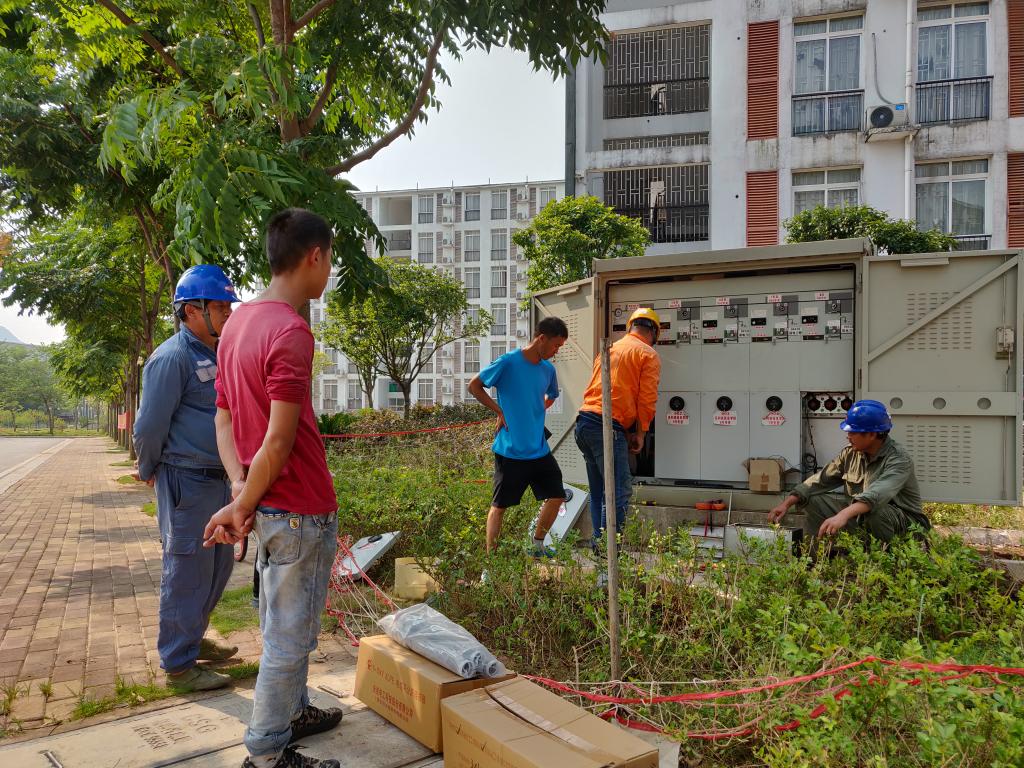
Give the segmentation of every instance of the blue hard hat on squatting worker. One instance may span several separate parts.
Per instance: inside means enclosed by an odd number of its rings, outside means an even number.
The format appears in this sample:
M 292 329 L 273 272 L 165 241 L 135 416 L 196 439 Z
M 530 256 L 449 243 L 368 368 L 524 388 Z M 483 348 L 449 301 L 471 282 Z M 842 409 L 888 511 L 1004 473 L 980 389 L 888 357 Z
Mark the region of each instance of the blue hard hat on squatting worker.
M 892 422 L 885 405 L 876 400 L 859 400 L 852 405 L 847 413 L 847 418 L 839 425 L 843 431 L 850 433 L 888 433 L 892 428 Z

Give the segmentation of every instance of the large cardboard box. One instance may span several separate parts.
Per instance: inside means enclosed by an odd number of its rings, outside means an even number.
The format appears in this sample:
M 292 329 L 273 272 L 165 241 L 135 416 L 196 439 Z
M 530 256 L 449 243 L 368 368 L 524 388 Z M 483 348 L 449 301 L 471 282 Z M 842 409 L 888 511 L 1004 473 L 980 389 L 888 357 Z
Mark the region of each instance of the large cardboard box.
M 445 768 L 658 768 L 659 759 L 657 748 L 606 722 L 555 694 L 522 678 L 516 678 L 445 699 L 442 703 Z
M 769 459 L 755 458 L 749 460 L 749 486 L 751 491 L 758 492 L 777 492 L 781 490 L 783 468 L 778 459 Z
M 438 583 L 420 567 L 415 557 L 395 558 L 395 572 L 394 595 L 403 600 L 424 600 L 428 594 L 438 591 Z
M 434 752 L 442 751 L 441 699 L 462 693 L 515 676 L 511 675 L 501 678 L 479 678 L 467 680 L 398 644 L 385 635 L 361 638 L 358 656 L 354 695 L 362 702 Z

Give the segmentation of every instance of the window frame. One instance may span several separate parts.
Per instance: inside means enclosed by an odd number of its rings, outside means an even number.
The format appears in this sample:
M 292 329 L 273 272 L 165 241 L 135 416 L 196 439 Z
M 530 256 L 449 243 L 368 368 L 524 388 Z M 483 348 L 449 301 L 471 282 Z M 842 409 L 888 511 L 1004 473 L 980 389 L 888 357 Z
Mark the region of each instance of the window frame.
M 481 282 L 481 272 L 480 268 L 469 267 L 464 269 L 463 274 L 463 283 L 466 289 L 467 298 L 480 298 Z M 475 285 L 471 285 L 469 278 L 475 276 Z
M 472 193 L 465 193 L 463 200 L 464 204 L 463 217 L 464 221 L 480 221 L 481 192 L 474 192 Z M 470 198 L 475 198 L 475 207 L 470 207 Z
M 988 12 L 982 15 L 956 17 L 956 6 L 975 5 L 979 3 L 969 2 L 950 2 L 918 4 L 915 25 L 917 32 L 914 39 L 915 84 L 927 84 L 947 81 L 966 80 L 992 76 L 993 52 L 993 37 L 990 33 L 992 18 L 991 2 L 987 2 Z M 942 26 L 950 26 L 949 61 L 949 77 L 923 81 L 920 76 L 919 54 L 920 50 L 920 31 L 924 28 L 932 28 Z M 985 75 L 957 76 L 954 70 L 956 63 L 956 26 L 974 23 L 985 23 Z M 942 19 L 920 20 L 919 16 L 921 11 L 950 7 L 950 16 Z
M 831 209 L 837 207 L 830 204 L 829 199 L 829 192 L 834 191 L 857 190 L 857 200 L 855 205 L 860 205 L 863 195 L 863 168 L 859 166 L 841 166 L 835 167 L 808 169 L 795 169 L 790 173 L 792 214 L 795 216 L 799 214 L 796 198 L 797 193 L 816 192 L 822 192 L 822 205 Z M 849 171 L 858 170 L 858 179 L 854 182 L 830 182 L 829 175 L 834 172 Z M 797 184 L 796 177 L 801 174 L 809 174 L 812 173 L 824 173 L 824 181 L 820 184 Z
M 793 26 L 793 77 L 792 92 L 794 96 L 806 97 L 834 93 L 850 93 L 864 90 L 863 84 L 865 75 L 864 48 L 863 44 L 865 13 L 862 11 L 857 13 L 837 14 L 822 17 L 794 19 Z M 806 42 L 821 39 L 826 40 L 825 55 L 824 90 L 797 92 L 797 74 L 796 60 L 798 43 Z M 856 36 L 858 40 L 858 61 L 857 84 L 855 88 L 835 90 L 829 88 L 831 61 L 831 40 Z M 861 18 L 861 27 L 857 30 L 844 30 L 832 33 L 832 22 L 839 19 Z M 798 35 L 796 29 L 799 24 L 825 22 L 827 27 L 824 33 L 815 33 L 804 35 Z
M 435 238 L 434 233 L 428 232 L 420 232 L 417 237 L 417 262 L 421 264 L 433 264 L 435 259 Z M 428 251 L 423 249 L 424 242 L 429 242 L 429 247 Z M 430 258 L 424 258 L 425 256 Z
M 491 267 L 491 277 L 490 292 L 491 298 L 507 298 L 509 289 L 508 272 L 507 267 L 500 265 Z
M 490 190 L 491 199 L 490 220 L 508 220 L 509 192 L 506 188 L 505 190 Z M 500 207 L 496 205 L 497 202 L 504 202 Z
M 490 232 L 490 257 L 492 261 L 508 261 L 509 233 L 507 229 L 495 229 Z M 499 237 L 503 240 L 504 248 L 497 248 L 496 245 L 499 241 Z
M 480 253 L 481 231 L 477 230 L 465 231 L 463 234 L 463 260 L 467 262 L 480 262 Z M 476 242 L 476 249 L 469 248 L 470 238 L 475 238 Z
M 917 191 L 920 186 L 942 184 L 946 186 L 946 222 L 945 233 L 957 238 L 972 239 L 991 238 L 993 224 L 992 215 L 993 202 L 992 198 L 993 190 L 990 183 L 992 171 L 992 158 L 985 156 L 972 156 L 940 160 L 915 162 L 915 190 L 914 201 L 916 222 L 918 217 L 917 204 Z M 954 222 L 953 209 L 954 203 L 953 184 L 983 181 L 985 186 L 984 197 L 984 232 L 970 233 L 953 233 Z M 987 166 L 984 172 L 954 174 L 953 167 L 955 163 L 985 161 Z M 925 166 L 940 166 L 944 164 L 947 168 L 946 174 L 933 176 L 917 176 L 918 168 Z
M 418 223 L 435 223 L 434 208 L 434 199 L 433 195 L 418 195 L 417 209 L 418 213 L 417 219 Z
M 508 310 L 506 306 L 500 305 L 492 305 L 491 312 L 493 321 L 489 331 L 491 336 L 508 336 Z

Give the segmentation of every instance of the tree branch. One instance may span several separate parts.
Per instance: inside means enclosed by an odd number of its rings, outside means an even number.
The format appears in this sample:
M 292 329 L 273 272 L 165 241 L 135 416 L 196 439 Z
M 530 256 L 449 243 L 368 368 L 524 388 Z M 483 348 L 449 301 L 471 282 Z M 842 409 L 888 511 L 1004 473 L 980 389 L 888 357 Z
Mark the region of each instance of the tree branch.
M 325 83 L 308 116 L 300 122 L 300 131 L 303 136 L 307 135 L 315 126 L 319 120 L 329 99 L 335 83 L 337 74 L 337 66 L 333 64 L 326 69 L 325 79 Z
M 263 25 L 257 9 L 253 3 L 249 2 L 247 5 L 248 11 L 253 22 L 255 30 L 257 35 L 259 47 L 262 50 L 265 46 L 265 35 Z
M 442 28 L 436 34 L 426 60 L 423 75 L 417 95 L 412 106 L 409 111 L 400 123 L 370 146 L 339 164 L 326 169 L 326 173 L 332 177 L 349 171 L 358 164 L 371 158 L 398 138 L 408 132 L 416 119 L 421 112 L 433 80 L 439 50 L 444 40 L 446 30 Z
M 111 0 L 97 0 L 97 3 L 108 10 L 126 27 L 138 27 L 142 38 L 160 57 L 168 67 L 174 71 L 180 78 L 185 79 L 186 75 L 176 61 L 157 38 L 147 31 L 141 28 L 139 24 L 122 10 Z
M 319 0 L 312 8 L 295 21 L 292 31 L 293 33 L 303 28 L 313 21 L 316 17 L 335 4 L 337 0 Z

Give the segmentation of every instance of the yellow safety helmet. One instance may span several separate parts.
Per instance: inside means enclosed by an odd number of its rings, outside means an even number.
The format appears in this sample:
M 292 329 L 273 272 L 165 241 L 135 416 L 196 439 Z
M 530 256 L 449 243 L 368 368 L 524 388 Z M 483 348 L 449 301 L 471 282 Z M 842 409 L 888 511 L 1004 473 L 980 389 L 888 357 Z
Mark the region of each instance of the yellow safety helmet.
M 660 335 L 660 330 L 661 326 L 659 317 L 655 311 L 648 307 L 638 307 L 631 315 L 627 323 L 627 333 L 630 330 L 633 323 L 638 320 L 643 319 L 653 323 L 655 334 L 655 342 Z

